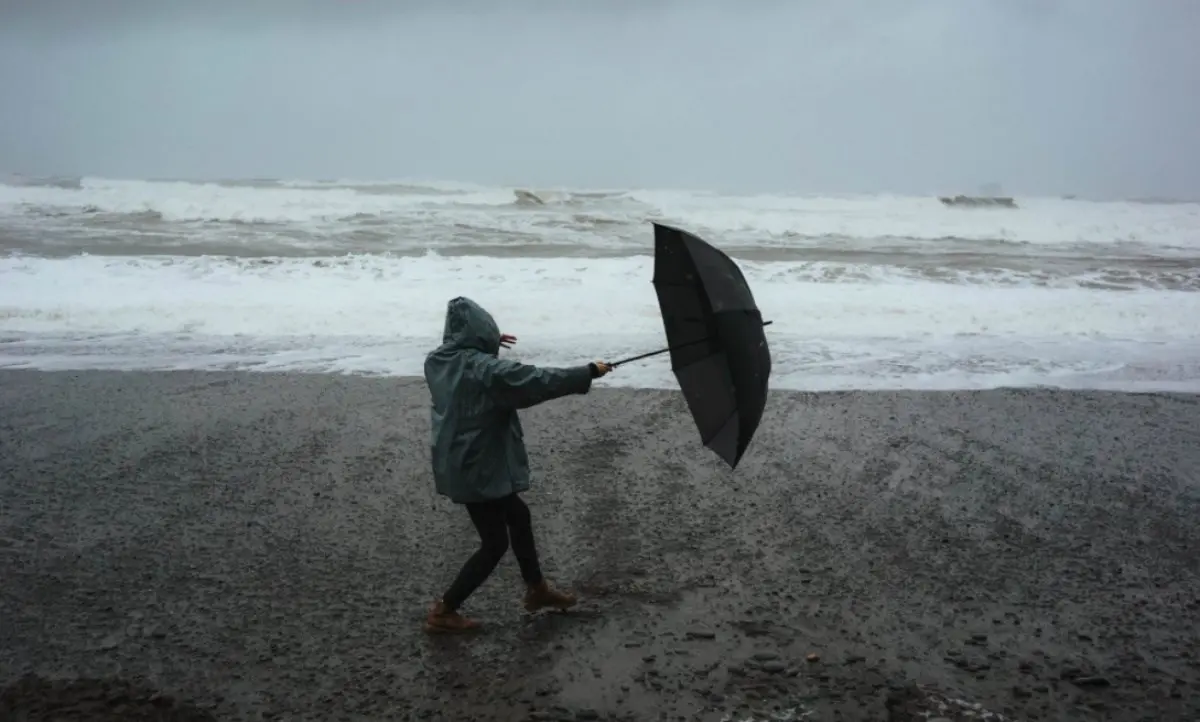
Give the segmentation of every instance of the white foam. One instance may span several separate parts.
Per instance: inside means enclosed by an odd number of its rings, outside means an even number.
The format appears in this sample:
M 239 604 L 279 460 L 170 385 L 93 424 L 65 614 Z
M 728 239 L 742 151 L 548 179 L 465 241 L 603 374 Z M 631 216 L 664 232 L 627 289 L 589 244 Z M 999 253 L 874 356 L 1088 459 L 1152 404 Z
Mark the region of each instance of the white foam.
M 361 193 L 353 189 L 336 186 L 244 186 L 174 181 L 149 182 L 96 179 L 83 179 L 80 189 L 39 186 L 0 186 L 0 208 L 10 212 L 27 206 L 63 211 L 135 214 L 154 213 L 169 221 L 215 221 L 305 223 L 346 219 L 359 215 L 389 216 L 455 203 L 465 205 L 505 205 L 513 200 L 512 192 L 504 189 L 489 189 L 470 192 L 435 194 L 396 193 L 392 194 Z
M 496 231 L 591 244 L 647 245 L 645 222 L 659 219 L 718 235 L 724 242 L 773 247 L 805 245 L 804 239 L 867 239 L 882 238 L 1001 240 L 1040 245 L 1130 245 L 1197 252 L 1200 248 L 1200 204 L 1100 203 L 1052 199 L 1022 198 L 1018 209 L 968 209 L 943 207 L 935 197 L 862 196 L 838 197 L 769 195 L 739 196 L 677 191 L 636 191 L 601 194 L 534 190 L 546 205 L 517 204 L 513 188 L 490 188 L 451 184 L 269 182 L 257 185 L 177 182 L 126 181 L 84 178 L 78 188 L 0 184 L 0 215 L 107 213 L 157 215 L 168 221 L 267 222 L 317 230 L 358 218 L 394 229 L 399 244 L 409 240 L 434 246 L 454 227 Z M 590 233 L 596 224 L 625 224 L 632 227 L 629 233 Z
M 678 218 L 721 235 L 753 233 L 761 237 L 783 239 L 796 235 L 859 238 L 885 238 L 1003 240 L 1032 244 L 1138 244 L 1195 250 L 1200 248 L 1200 204 L 1155 205 L 1132 203 L 1103 203 L 1042 198 L 1020 198 L 1018 209 L 969 209 L 944 207 L 935 197 L 883 196 L 816 197 L 769 195 L 737 198 L 733 203 L 707 193 L 664 192 L 637 193 L 667 217 Z
M 235 259 L 200 257 L 76 257 L 60 259 L 9 257 L 0 260 L 0 363 L 45 368 L 223 368 L 419 375 L 424 354 L 439 342 L 445 301 L 456 295 L 469 295 L 491 309 L 506 331 L 520 336 L 517 356 L 532 363 L 569 364 L 654 350 L 663 343 L 662 324 L 652 286 L 650 257 L 558 259 L 455 257 L 362 256 L 327 259 Z M 775 320 L 768 333 L 775 362 L 776 388 L 974 388 L 1045 383 L 1065 386 L 1184 390 L 1200 390 L 1200 293 L 1174 291 L 967 285 L 921 281 L 886 271 L 828 274 L 809 263 L 742 263 L 765 317 Z M 622 368 L 609 382 L 629 386 L 674 387 L 667 362 L 661 358 Z

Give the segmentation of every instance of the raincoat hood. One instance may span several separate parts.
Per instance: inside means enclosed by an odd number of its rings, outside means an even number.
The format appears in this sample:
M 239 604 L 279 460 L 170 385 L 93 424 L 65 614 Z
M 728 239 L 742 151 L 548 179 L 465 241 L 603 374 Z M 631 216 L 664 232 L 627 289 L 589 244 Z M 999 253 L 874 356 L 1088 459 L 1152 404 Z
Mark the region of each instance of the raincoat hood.
M 499 353 L 500 343 L 500 333 L 498 325 L 488 311 L 467 297 L 457 297 L 448 302 L 443 335 L 443 349 L 474 349 L 493 355 Z

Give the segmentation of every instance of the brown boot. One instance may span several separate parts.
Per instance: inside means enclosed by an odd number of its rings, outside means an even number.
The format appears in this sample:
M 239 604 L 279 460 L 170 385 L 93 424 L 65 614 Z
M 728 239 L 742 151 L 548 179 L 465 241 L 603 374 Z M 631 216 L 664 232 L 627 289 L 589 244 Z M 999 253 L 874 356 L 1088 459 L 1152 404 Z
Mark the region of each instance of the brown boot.
M 481 626 L 479 622 L 460 615 L 457 611 L 449 610 L 443 601 L 438 601 L 429 612 L 425 622 L 425 632 L 432 634 L 447 634 L 472 632 L 478 630 Z
M 553 589 L 545 580 L 540 583 L 529 587 L 524 599 L 524 608 L 531 613 L 547 608 L 553 608 L 562 611 L 574 606 L 577 602 L 576 596 Z

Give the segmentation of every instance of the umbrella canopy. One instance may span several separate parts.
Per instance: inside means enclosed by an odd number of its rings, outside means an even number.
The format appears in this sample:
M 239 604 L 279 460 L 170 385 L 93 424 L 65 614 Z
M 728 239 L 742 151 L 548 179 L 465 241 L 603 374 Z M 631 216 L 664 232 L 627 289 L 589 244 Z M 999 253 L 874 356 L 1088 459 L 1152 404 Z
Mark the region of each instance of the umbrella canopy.
M 766 401 L 771 363 L 762 317 L 740 268 L 725 254 L 693 234 L 655 223 L 655 266 L 653 280 L 667 336 L 672 367 L 705 445 L 735 469 L 759 425 Z

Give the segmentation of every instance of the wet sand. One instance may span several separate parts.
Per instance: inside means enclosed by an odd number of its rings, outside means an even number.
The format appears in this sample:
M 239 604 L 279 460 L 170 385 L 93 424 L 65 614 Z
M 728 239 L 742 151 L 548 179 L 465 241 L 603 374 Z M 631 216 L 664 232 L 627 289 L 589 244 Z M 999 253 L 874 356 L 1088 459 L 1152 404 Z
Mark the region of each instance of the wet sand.
M 524 412 L 536 483 L 528 495 L 547 573 L 585 595 L 577 612 L 529 617 L 520 608 L 520 580 L 511 556 L 466 607 L 491 626 L 475 639 L 427 639 L 419 630 L 422 614 L 476 544 L 464 511 L 434 496 L 428 470 L 426 394 L 420 380 L 231 373 L 51 373 L 0 371 L 0 686 L 29 673 L 56 680 L 95 678 L 83 693 L 31 677 L 0 695 L 0 714 L 42 719 L 56 700 L 80 714 L 87 704 L 121 710 L 192 705 L 175 719 L 538 719 L 721 720 L 794 710 L 779 719 L 916 720 L 923 708 L 947 719 L 989 719 L 1187 720 L 1200 718 L 1200 397 L 1037 390 L 963 393 L 775 393 L 758 436 L 742 466 L 733 474 L 702 448 L 678 393 L 603 389 Z M 117 679 L 155 692 L 120 693 Z

